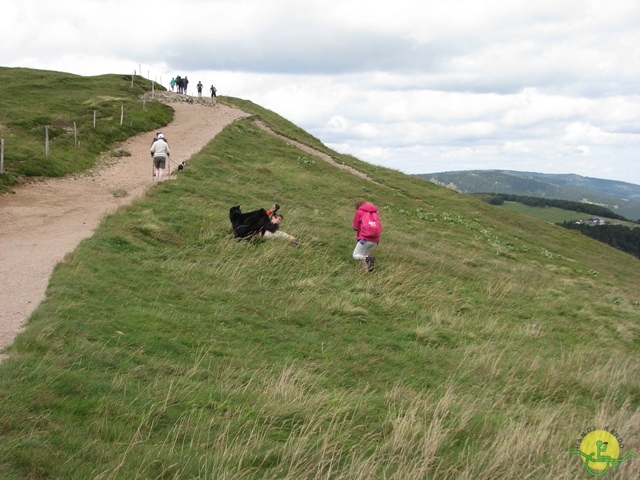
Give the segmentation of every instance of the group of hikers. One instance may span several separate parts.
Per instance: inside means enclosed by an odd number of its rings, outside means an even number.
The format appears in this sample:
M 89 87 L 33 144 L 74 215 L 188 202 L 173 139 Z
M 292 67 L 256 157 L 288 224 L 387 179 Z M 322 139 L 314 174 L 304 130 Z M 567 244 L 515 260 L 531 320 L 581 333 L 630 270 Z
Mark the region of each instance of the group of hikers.
M 176 93 L 187 94 L 187 89 L 189 81 L 187 75 L 183 79 L 180 75 L 178 75 L 170 80 L 170 86 L 172 93 L 176 87 L 178 92 Z M 211 102 L 215 105 L 217 102 L 217 88 L 212 84 L 209 89 L 211 97 Z M 202 98 L 202 94 L 204 85 L 199 80 L 196 86 L 199 99 Z
M 280 205 L 276 203 L 268 210 L 263 208 L 244 213 L 238 204 L 230 208 L 229 215 L 234 236 L 239 240 L 253 240 L 257 238 L 276 239 L 285 239 L 295 246 L 299 245 L 295 237 L 279 229 L 284 217 L 279 211 Z M 353 259 L 360 263 L 365 272 L 371 272 L 374 268 L 375 257 L 371 256 L 371 252 L 380 242 L 382 226 L 377 207 L 360 196 L 355 202 L 355 213 L 352 222 L 352 226 L 356 233 L 356 245 L 352 254 Z M 162 181 L 164 170 L 167 163 L 171 161 L 168 141 L 162 133 L 158 132 L 151 144 L 150 151 L 153 162 L 153 174 L 157 182 Z M 184 162 L 180 165 L 184 166 Z
M 174 87 L 178 93 L 185 94 L 187 93 L 187 89 L 189 81 L 186 75 L 184 78 L 179 75 L 171 79 L 170 83 L 171 91 L 174 91 Z

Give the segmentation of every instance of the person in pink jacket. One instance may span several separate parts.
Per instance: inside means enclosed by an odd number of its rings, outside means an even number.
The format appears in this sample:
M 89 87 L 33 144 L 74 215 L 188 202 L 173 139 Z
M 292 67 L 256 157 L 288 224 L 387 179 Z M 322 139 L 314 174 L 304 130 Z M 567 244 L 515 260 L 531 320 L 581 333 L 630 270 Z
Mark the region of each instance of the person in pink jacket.
M 368 272 L 373 271 L 375 258 L 370 255 L 372 250 L 377 246 L 380 241 L 382 226 L 378 213 L 378 208 L 373 204 L 368 202 L 363 198 L 357 198 L 355 202 L 356 211 L 353 220 L 353 228 L 356 232 L 356 238 L 357 242 L 352 255 L 355 260 L 361 262 L 364 270 Z

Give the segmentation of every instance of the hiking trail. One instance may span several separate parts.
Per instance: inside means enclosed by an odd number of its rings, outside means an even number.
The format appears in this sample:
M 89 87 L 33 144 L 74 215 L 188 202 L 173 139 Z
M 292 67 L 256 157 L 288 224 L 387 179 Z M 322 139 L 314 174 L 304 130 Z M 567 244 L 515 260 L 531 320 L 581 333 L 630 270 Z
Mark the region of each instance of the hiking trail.
M 44 299 L 47 286 L 54 267 L 76 248 L 83 239 L 89 238 L 105 216 L 141 197 L 153 185 L 152 164 L 149 148 L 156 131 L 162 131 L 170 145 L 172 155 L 165 174 L 170 179 L 175 178 L 178 164 L 198 152 L 230 123 L 251 116 L 240 109 L 220 104 L 213 106 L 208 101 L 169 92 L 157 93 L 159 100 L 171 105 L 175 112 L 172 122 L 154 132 L 146 132 L 130 138 L 109 152 L 101 156 L 95 167 L 88 171 L 59 178 L 47 178 L 37 179 L 14 188 L 14 194 L 0 195 L 0 361 L 6 357 L 1 351 L 11 345 L 31 314 Z M 319 158 L 354 175 L 376 183 L 364 173 L 337 162 L 327 154 L 277 134 L 260 121 L 255 121 L 258 127 Z M 119 149 L 131 154 L 127 157 L 115 157 L 110 154 Z
M 45 297 L 45 292 L 54 267 L 84 239 L 90 237 L 106 215 L 115 212 L 119 207 L 130 204 L 153 185 L 152 162 L 149 150 L 155 132 L 146 132 L 128 139 L 118 147 L 130 153 L 129 157 L 111 157 L 109 153 L 102 156 L 93 169 L 61 178 L 42 178 L 13 188 L 14 194 L 0 195 L 0 351 L 11 345 L 24 326 L 27 319 Z M 178 164 L 198 152 L 229 124 L 248 115 L 241 110 L 218 103 L 215 107 L 203 101 L 183 101 L 178 94 L 163 94 L 161 99 L 175 110 L 173 121 L 159 130 L 168 138 L 171 149 L 171 178 L 175 178 Z

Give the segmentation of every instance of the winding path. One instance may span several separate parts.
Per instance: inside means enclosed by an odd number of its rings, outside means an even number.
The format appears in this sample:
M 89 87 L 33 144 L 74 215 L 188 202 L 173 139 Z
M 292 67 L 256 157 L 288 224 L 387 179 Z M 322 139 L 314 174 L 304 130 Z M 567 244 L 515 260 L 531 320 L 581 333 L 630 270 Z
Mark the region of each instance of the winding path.
M 23 327 L 27 319 L 44 298 L 49 279 L 56 264 L 75 249 L 80 241 L 91 236 L 105 215 L 131 203 L 153 185 L 152 169 L 149 148 L 155 132 L 149 132 L 130 138 L 120 146 L 130 157 L 103 157 L 91 171 L 58 179 L 47 178 L 18 187 L 13 195 L 0 195 L 0 361 L 6 356 L 1 352 L 11 344 Z M 220 104 L 213 106 L 206 101 L 198 101 L 183 95 L 165 93 L 161 100 L 171 104 L 175 111 L 174 120 L 168 125 L 160 129 L 170 142 L 172 160 L 176 165 L 198 152 L 229 124 L 248 115 L 241 110 Z M 255 121 L 260 128 L 350 173 L 375 183 L 369 176 L 349 166 L 340 164 L 328 155 L 313 148 L 279 135 L 271 130 L 263 122 Z
M 54 267 L 84 239 L 90 237 L 105 215 L 113 212 L 120 207 L 131 203 L 153 185 L 152 169 L 149 148 L 154 132 L 134 136 L 121 145 L 124 150 L 131 153 L 131 157 L 104 157 L 96 168 L 88 172 L 57 179 L 43 179 L 15 188 L 15 195 L 0 195 L 0 360 L 4 357 L 1 352 L 12 343 L 28 318 L 44 298 L 49 279 Z M 219 104 L 215 107 L 206 103 L 174 101 L 180 99 L 178 95 L 165 98 L 175 110 L 173 121 L 161 130 L 170 142 L 173 160 L 176 164 L 186 160 L 199 151 L 231 122 L 247 115 L 241 110 Z M 115 192 L 127 192 L 123 197 Z

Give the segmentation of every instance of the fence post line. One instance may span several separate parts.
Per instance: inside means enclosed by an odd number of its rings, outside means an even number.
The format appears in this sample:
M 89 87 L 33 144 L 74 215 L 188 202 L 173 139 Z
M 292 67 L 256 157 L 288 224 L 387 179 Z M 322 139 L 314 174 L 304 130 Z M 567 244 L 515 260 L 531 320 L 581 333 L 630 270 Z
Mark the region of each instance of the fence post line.
M 124 111 L 124 107 L 122 104 L 121 106 L 121 114 L 120 123 L 122 126 L 123 122 Z
M 45 126 L 45 156 L 48 157 L 49 155 L 49 137 L 48 126 Z
M 0 174 L 3 174 L 4 172 L 4 139 L 2 138 L 0 138 Z
M 94 110 L 93 113 L 93 127 L 95 130 L 96 126 L 96 110 Z

